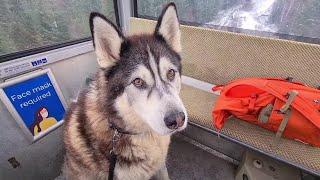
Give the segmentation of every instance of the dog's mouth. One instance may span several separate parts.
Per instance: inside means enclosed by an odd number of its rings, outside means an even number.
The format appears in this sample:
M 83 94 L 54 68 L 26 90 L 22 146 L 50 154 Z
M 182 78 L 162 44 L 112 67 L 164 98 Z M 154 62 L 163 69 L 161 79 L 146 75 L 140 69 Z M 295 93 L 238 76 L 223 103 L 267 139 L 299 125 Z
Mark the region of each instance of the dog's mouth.
M 184 130 L 186 128 L 184 127 L 180 127 L 175 129 L 170 129 L 169 134 L 173 134 Z

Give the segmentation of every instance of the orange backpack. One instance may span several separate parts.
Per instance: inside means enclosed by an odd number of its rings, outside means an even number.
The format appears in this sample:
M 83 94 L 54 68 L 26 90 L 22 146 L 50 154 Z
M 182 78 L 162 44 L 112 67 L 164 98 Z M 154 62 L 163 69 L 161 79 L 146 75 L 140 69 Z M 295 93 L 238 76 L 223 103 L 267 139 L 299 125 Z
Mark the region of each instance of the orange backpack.
M 220 95 L 217 100 L 212 111 L 213 121 L 216 128 L 220 130 L 228 117 L 232 115 L 247 122 L 252 123 L 277 133 L 276 138 L 277 142 L 283 134 L 287 138 L 298 140 L 316 146 L 320 147 L 320 90 L 309 87 L 301 83 L 293 82 L 289 82 L 288 80 L 272 78 L 246 78 L 237 80 L 236 80 L 222 87 L 218 86 L 213 87 L 214 91 L 221 89 Z

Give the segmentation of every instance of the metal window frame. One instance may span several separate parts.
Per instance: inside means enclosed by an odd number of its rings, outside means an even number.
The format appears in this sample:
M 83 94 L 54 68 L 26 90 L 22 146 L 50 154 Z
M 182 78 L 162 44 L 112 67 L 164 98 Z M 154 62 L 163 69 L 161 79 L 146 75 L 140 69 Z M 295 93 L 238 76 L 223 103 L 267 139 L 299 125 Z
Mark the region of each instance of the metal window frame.
M 82 38 L 65 42 L 61 43 L 54 44 L 43 46 L 25 50 L 20 51 L 6 54 L 2 55 L 0 55 L 0 64 L 16 59 L 41 53 L 69 46 L 85 42 L 91 41 L 92 39 L 92 37 L 84 37 L 86 38 Z M 116 24 L 120 27 L 122 26 L 120 19 L 119 11 L 118 0 L 113 0 L 115 16 L 116 20 Z
M 129 32 L 129 20 L 132 15 L 133 15 L 132 8 L 133 10 L 132 6 L 133 2 L 130 0 L 118 0 L 119 14 L 120 21 L 121 27 L 123 33 L 126 34 Z
M 133 10 L 133 15 L 134 17 L 138 17 L 138 13 L 137 0 L 132 0 Z
M 84 42 L 75 44 L 56 49 L 51 50 L 43 52 L 28 56 L 26 56 L 8 61 L 6 62 L 0 63 L 0 83 L 4 81 L 9 78 L 29 72 L 47 65 L 70 58 L 76 56 L 92 52 L 94 50 L 93 46 L 92 41 L 86 41 Z M 46 60 L 43 64 L 42 59 Z M 38 61 L 41 60 L 40 64 Z

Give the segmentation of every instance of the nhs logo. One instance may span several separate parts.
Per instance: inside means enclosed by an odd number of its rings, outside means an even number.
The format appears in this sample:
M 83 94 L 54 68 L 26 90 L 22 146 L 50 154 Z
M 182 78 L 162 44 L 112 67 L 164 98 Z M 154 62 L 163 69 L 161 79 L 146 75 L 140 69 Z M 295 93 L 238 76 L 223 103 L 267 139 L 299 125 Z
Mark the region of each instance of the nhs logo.
M 41 65 L 46 64 L 48 61 L 46 57 L 38 59 L 34 60 L 36 61 L 31 61 L 31 63 L 33 67 Z

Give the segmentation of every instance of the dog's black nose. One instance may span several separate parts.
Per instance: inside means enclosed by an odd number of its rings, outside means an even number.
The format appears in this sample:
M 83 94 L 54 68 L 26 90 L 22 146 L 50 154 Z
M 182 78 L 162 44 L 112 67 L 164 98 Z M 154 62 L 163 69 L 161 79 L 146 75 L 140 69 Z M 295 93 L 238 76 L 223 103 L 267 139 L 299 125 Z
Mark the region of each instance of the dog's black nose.
M 183 126 L 185 119 L 185 113 L 181 112 L 170 112 L 172 113 L 168 113 L 168 115 L 166 115 L 164 119 L 166 126 L 170 129 L 176 129 Z

